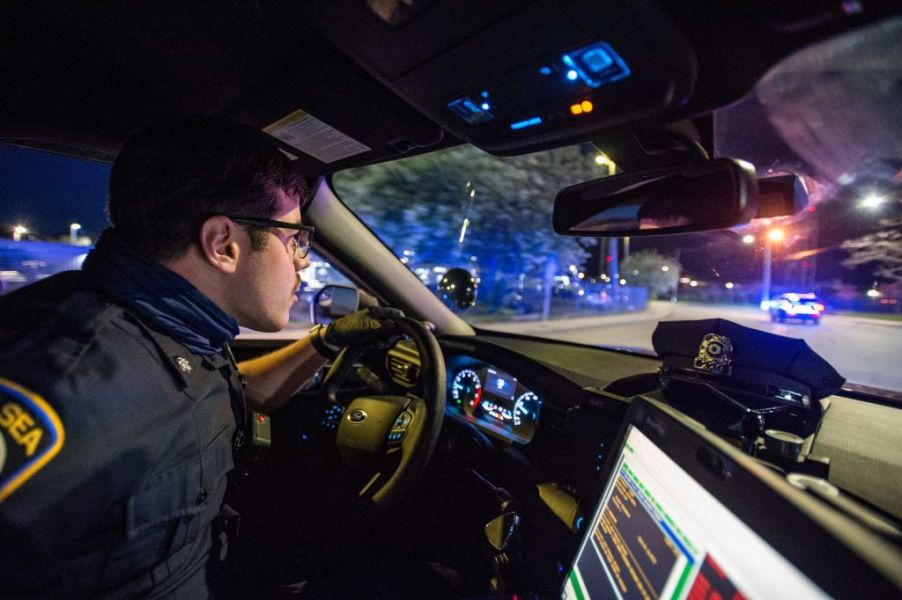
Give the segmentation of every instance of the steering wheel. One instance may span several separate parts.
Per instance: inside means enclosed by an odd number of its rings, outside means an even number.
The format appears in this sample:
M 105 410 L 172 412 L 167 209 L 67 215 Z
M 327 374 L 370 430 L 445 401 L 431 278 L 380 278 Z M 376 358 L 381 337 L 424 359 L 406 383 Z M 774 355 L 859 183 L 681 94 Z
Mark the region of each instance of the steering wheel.
M 419 378 L 423 388 L 423 398 L 408 393 L 404 396 L 380 395 L 356 397 L 346 405 L 339 420 L 335 441 L 341 460 L 354 471 L 358 498 L 370 501 L 377 509 L 384 509 L 398 502 L 423 472 L 434 449 L 440 433 L 446 403 L 445 366 L 438 342 L 425 325 L 407 317 L 397 320 L 398 332 L 415 342 L 420 362 Z M 365 345 L 346 348 L 341 352 L 324 378 L 321 388 L 321 400 L 335 406 L 340 405 L 337 392 L 356 360 L 369 347 Z

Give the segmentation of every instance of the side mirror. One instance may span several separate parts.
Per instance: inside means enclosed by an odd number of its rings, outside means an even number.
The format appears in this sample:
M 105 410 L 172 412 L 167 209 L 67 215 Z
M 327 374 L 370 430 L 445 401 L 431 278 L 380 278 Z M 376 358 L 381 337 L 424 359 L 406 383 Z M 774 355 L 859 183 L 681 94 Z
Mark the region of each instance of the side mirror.
M 474 306 L 476 302 L 477 292 L 477 283 L 475 277 L 468 271 L 462 268 L 452 268 L 445 273 L 438 285 L 439 296 L 443 303 L 453 310 L 464 311 Z
M 327 324 L 340 317 L 353 313 L 358 309 L 359 301 L 359 294 L 357 289 L 353 287 L 334 285 L 328 285 L 317 291 L 311 302 L 311 322 L 318 324 Z
M 747 222 L 756 215 L 758 190 L 754 167 L 747 162 L 731 159 L 715 159 L 702 162 L 607 177 L 571 186 L 560 191 L 555 198 L 553 217 L 554 231 L 560 234 L 574 236 L 607 237 L 657 235 L 726 228 Z

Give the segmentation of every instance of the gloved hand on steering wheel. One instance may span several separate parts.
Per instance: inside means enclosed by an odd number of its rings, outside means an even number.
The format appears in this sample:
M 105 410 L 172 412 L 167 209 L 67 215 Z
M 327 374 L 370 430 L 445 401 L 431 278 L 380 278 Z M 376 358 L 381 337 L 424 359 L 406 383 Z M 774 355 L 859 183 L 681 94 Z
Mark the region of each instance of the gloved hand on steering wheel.
M 348 346 L 365 345 L 376 340 L 389 337 L 397 331 L 397 319 L 404 317 L 403 312 L 395 308 L 383 307 L 369 307 L 340 318 L 327 325 L 316 325 L 310 332 L 310 339 L 317 352 L 328 358 L 334 358 L 341 349 Z

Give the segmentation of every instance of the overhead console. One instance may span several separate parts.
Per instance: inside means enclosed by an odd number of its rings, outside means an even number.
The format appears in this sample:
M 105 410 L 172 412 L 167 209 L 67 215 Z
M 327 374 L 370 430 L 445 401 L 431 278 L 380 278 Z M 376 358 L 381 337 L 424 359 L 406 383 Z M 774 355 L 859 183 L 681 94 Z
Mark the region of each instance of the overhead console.
M 565 4 L 546 2 L 456 0 L 452 2 L 422 0 L 409 6 L 399 2 L 393 11 L 370 9 L 371 3 L 317 2 L 312 10 L 317 27 L 339 47 L 418 110 L 456 136 L 496 154 L 520 152 L 585 140 L 601 131 L 637 119 L 661 117 L 687 102 L 694 85 L 696 61 L 685 39 L 655 2 L 608 3 L 596 1 L 572 1 Z

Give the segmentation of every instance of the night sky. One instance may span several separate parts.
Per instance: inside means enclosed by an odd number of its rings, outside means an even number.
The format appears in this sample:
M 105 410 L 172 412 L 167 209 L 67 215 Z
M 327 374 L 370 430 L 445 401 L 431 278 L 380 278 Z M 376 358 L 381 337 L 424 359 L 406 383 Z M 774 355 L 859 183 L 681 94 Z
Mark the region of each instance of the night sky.
M 107 197 L 107 184 L 110 168 L 110 164 L 76 159 L 54 154 L 0 145 L 0 226 L 5 232 L 14 225 L 22 224 L 41 237 L 54 238 L 68 233 L 70 224 L 74 222 L 83 225 L 80 234 L 95 238 L 107 225 L 104 211 Z

